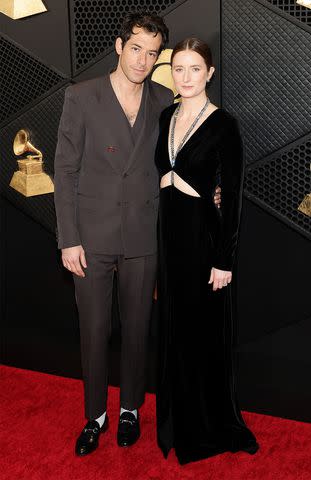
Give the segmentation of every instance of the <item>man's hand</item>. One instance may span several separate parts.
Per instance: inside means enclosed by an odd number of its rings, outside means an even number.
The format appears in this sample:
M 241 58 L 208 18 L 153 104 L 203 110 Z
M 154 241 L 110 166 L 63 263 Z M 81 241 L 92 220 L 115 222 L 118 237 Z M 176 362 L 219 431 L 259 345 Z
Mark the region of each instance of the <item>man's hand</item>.
M 214 197 L 214 201 L 215 205 L 219 208 L 221 207 L 221 188 L 222 187 L 218 186 L 215 191 Z
M 210 278 L 208 283 L 213 285 L 213 291 L 215 291 L 222 288 L 227 286 L 232 280 L 232 273 L 233 272 L 220 270 L 213 267 L 211 270 L 211 273 Z
M 73 273 L 80 277 L 86 277 L 82 267 L 87 268 L 85 253 L 81 245 L 62 249 L 62 262 L 64 267 Z

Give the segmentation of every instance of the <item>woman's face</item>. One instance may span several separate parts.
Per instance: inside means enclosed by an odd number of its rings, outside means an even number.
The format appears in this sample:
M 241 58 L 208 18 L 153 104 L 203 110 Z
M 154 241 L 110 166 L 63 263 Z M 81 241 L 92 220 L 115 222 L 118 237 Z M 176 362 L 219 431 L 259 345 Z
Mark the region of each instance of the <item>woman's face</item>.
M 189 98 L 202 94 L 205 90 L 207 81 L 210 79 L 215 69 L 212 66 L 208 71 L 205 61 L 201 55 L 191 50 L 184 50 L 179 52 L 174 56 L 172 64 L 172 75 L 177 91 L 182 97 Z

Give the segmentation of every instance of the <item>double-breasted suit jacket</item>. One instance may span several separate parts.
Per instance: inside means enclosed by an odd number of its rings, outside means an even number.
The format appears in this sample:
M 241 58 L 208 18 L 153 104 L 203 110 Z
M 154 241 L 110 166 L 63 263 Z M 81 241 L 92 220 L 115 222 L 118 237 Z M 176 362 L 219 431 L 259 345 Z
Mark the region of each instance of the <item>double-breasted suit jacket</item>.
M 149 79 L 145 80 L 141 104 L 135 124 L 132 129 L 113 90 L 109 75 L 108 75 L 67 87 L 59 130 L 55 161 L 55 203 L 57 216 L 58 244 L 59 248 L 81 245 L 86 251 L 113 255 L 121 254 L 127 257 L 145 256 L 156 252 L 156 224 L 158 201 L 158 176 L 154 163 L 154 152 L 158 134 L 158 121 L 161 111 L 174 100 L 171 91 Z

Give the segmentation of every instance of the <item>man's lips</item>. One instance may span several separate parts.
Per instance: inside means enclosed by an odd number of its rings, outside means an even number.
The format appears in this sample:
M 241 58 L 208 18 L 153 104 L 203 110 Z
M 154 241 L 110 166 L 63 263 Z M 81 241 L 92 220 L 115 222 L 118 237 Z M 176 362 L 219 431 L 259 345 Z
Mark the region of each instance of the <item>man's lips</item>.
M 138 73 L 145 73 L 145 69 L 142 70 L 140 69 L 133 68 L 134 71 Z

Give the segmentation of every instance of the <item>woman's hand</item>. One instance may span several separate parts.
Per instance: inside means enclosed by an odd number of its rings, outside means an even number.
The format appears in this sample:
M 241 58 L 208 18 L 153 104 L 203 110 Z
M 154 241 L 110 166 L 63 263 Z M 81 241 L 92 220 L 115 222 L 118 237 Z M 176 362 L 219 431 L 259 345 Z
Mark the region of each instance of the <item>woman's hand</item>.
M 232 280 L 232 273 L 233 272 L 220 270 L 213 267 L 211 270 L 211 273 L 210 278 L 208 283 L 213 285 L 213 291 L 215 291 L 222 288 L 227 286 Z
M 214 202 L 217 208 L 220 208 L 221 206 L 221 188 L 222 187 L 218 186 L 217 187 L 214 194 Z

